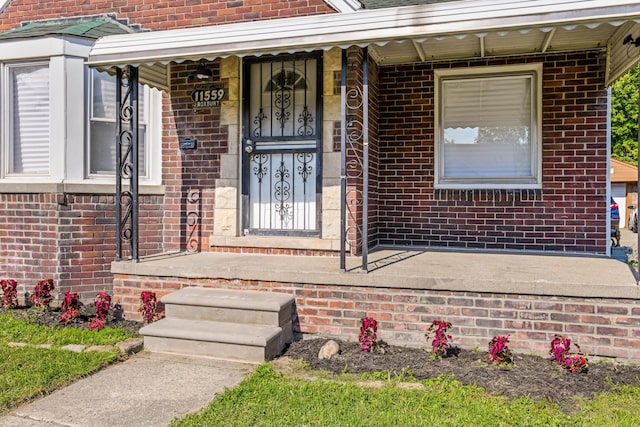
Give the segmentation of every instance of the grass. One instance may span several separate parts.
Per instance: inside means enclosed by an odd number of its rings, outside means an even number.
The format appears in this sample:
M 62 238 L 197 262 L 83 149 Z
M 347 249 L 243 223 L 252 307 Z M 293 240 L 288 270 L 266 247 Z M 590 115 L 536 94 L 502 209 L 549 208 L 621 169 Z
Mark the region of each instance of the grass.
M 77 353 L 56 349 L 44 349 L 32 347 L 10 348 L 4 344 L 0 344 L 0 415 L 20 404 L 64 386 L 79 378 L 96 371 L 117 359 L 116 353 L 98 352 Z
M 5 413 L 18 405 L 62 387 L 117 360 L 117 354 L 112 352 L 90 352 L 76 353 L 56 348 L 67 344 L 96 345 L 111 345 L 130 337 L 132 335 L 121 330 L 108 328 L 98 331 L 84 331 L 73 328 L 52 328 L 35 325 L 24 319 L 14 319 L 9 312 L 0 315 L 0 414 Z M 15 348 L 7 346 L 9 342 L 22 342 L 34 345 L 43 344 L 52 344 L 52 349 L 39 348 L 30 346 Z
M 270 365 L 261 365 L 254 374 L 236 388 L 219 395 L 203 412 L 172 422 L 172 427 L 206 426 L 210 425 L 243 426 L 409 426 L 437 425 L 442 426 L 599 426 L 607 425 L 626 426 L 640 426 L 640 389 L 629 387 L 619 388 L 615 392 L 598 395 L 593 401 L 582 402 L 575 415 L 566 415 L 556 405 L 546 402 L 534 402 L 527 398 L 512 400 L 487 394 L 482 389 L 461 385 L 453 379 L 444 377 L 421 382 L 424 390 L 406 389 L 392 381 L 379 388 L 359 385 L 356 381 L 347 379 L 333 380 L 304 380 L 275 372 Z

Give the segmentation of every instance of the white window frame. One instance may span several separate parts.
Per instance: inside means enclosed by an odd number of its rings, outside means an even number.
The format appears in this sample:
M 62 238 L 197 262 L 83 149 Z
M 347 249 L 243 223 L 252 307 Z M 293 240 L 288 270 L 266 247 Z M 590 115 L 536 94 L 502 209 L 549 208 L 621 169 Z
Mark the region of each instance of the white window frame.
M 434 71 L 435 88 L 434 93 L 435 104 L 434 113 L 435 117 L 434 146 L 434 188 L 469 189 L 536 189 L 542 187 L 542 81 L 543 67 L 542 63 L 448 69 L 438 69 Z M 531 128 L 530 136 L 531 148 L 531 167 L 532 177 L 498 177 L 494 178 L 478 177 L 444 177 L 444 128 L 442 118 L 442 110 L 445 104 L 443 82 L 455 80 L 493 78 L 502 76 L 516 77 L 521 76 L 530 80 L 532 85 Z
M 8 177 L 45 177 L 50 176 L 52 167 L 51 162 L 51 152 L 52 148 L 51 139 L 52 100 L 51 91 L 51 73 L 49 61 L 31 61 L 29 62 L 15 62 L 5 63 L 2 65 L 4 77 L 3 80 L 3 86 L 7 96 L 3 98 L 4 124 L 4 141 L 2 153 L 4 174 Z M 48 150 L 47 169 L 40 172 L 18 172 L 14 171 L 15 151 L 16 150 L 15 139 L 16 132 L 15 125 L 15 92 L 16 88 L 13 85 L 13 71 L 32 67 L 41 67 L 46 69 L 48 84 L 48 93 L 49 113 L 47 128 Z
M 68 153 L 77 149 L 75 142 L 83 139 L 82 121 L 78 119 L 82 116 L 83 102 L 77 101 L 84 98 L 84 86 L 76 83 L 83 78 L 75 72 L 80 65 L 80 71 L 93 43 L 84 39 L 69 39 L 62 37 L 46 37 L 45 38 L 19 39 L 0 42 L 0 108 L 3 112 L 0 116 L 0 171 L 0 192 L 45 192 L 58 191 L 67 178 Z M 8 162 L 12 160 L 9 146 L 12 142 L 9 126 L 11 122 L 11 103 L 9 91 L 10 78 L 8 68 L 15 66 L 48 63 L 50 104 L 49 132 L 50 144 L 49 172 L 45 174 L 12 174 Z
M 87 67 L 85 61 L 94 42 L 87 39 L 58 36 L 40 38 L 19 39 L 0 42 L 0 192 L 7 193 L 24 192 L 33 193 L 67 191 L 111 194 L 115 189 L 114 175 L 87 176 L 88 99 Z M 29 65 L 49 62 L 50 118 L 50 169 L 48 174 L 11 174 L 8 162 L 12 159 L 9 147 L 11 136 L 9 131 L 11 102 L 8 90 L 9 79 L 7 67 L 17 64 Z M 162 96 L 159 90 L 150 89 L 148 100 L 154 107 L 150 109 L 147 125 L 147 134 L 149 138 L 147 176 L 140 178 L 141 191 L 160 195 L 164 190 L 161 185 L 162 111 Z
M 144 166 L 145 174 L 139 176 L 141 184 L 160 184 L 161 154 L 162 112 L 162 95 L 160 91 L 145 85 L 141 85 L 145 102 L 140 116 L 141 120 L 146 126 Z M 86 133 L 84 152 L 85 156 L 84 162 L 86 179 L 95 182 L 105 181 L 112 184 L 115 173 L 98 172 L 93 174 L 90 170 L 91 152 L 91 121 L 94 120 L 93 113 L 93 70 L 87 67 L 86 74 L 87 89 L 85 129 Z

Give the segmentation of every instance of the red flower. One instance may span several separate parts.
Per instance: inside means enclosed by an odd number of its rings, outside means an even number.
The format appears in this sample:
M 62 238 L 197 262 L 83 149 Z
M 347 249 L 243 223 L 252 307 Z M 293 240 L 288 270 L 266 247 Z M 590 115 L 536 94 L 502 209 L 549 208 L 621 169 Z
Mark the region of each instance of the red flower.
M 371 352 L 375 351 L 378 345 L 377 340 L 377 322 L 374 318 L 366 317 L 361 320 L 361 325 L 359 339 L 360 345 L 360 349 L 367 352 Z

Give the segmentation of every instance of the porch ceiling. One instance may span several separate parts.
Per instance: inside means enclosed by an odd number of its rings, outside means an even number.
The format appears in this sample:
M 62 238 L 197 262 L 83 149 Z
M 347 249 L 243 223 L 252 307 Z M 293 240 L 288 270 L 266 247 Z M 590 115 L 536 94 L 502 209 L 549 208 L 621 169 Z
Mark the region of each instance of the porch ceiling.
M 372 57 L 381 64 L 480 58 L 484 57 L 590 49 L 605 49 L 610 53 L 606 82 L 612 82 L 640 59 L 640 48 L 621 44 L 626 36 L 640 37 L 640 9 L 636 0 L 566 0 L 562 2 L 547 0 L 460 0 L 442 3 L 358 11 L 350 13 L 311 16 L 183 29 L 110 36 L 99 39 L 91 50 L 88 65 L 99 68 L 130 65 L 140 66 L 141 81 L 168 90 L 167 64 L 235 56 L 261 55 L 330 49 L 334 47 L 369 46 Z

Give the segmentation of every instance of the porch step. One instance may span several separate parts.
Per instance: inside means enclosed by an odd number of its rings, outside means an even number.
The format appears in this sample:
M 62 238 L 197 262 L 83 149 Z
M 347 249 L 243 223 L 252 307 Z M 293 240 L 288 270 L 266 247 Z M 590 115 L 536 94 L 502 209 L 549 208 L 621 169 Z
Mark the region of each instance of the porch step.
M 259 363 L 277 356 L 293 338 L 291 317 L 294 298 L 290 295 L 265 292 L 241 291 L 189 287 L 163 297 L 162 301 L 165 305 L 165 318 L 141 328 L 140 332 L 144 337 L 145 350 L 156 352 L 166 352 L 205 356 Z
M 144 348 L 149 351 L 197 355 L 259 363 L 274 358 L 282 350 L 280 340 L 283 330 L 279 327 L 256 325 L 246 325 L 223 322 L 203 321 L 166 318 L 141 328 L 140 333 L 144 335 Z
M 294 299 L 291 295 L 253 291 L 237 291 L 222 289 L 211 289 L 188 287 L 163 297 L 162 301 L 165 305 L 165 317 L 185 319 L 219 321 L 249 324 L 260 324 L 280 326 L 291 320 L 291 312 Z

